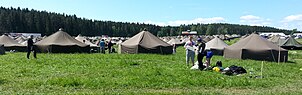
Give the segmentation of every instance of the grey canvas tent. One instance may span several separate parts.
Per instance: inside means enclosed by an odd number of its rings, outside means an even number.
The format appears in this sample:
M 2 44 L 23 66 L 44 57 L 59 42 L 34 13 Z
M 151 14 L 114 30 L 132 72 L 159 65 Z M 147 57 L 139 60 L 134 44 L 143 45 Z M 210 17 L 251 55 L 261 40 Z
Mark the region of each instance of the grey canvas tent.
M 288 57 L 288 51 L 282 48 L 277 45 L 272 43 L 256 34 L 251 34 L 251 35 L 245 38 L 240 40 L 236 43 L 232 45 L 225 48 L 224 51 L 224 57 L 227 58 L 247 59 L 260 60 L 270 61 L 274 61 L 278 62 L 279 57 L 281 62 L 286 61 L 287 61 Z M 280 57 L 279 54 L 279 50 L 280 52 Z
M 130 54 L 137 53 L 150 53 L 167 54 L 172 54 L 172 45 L 169 44 L 161 40 L 160 39 L 149 32 L 147 31 L 142 31 L 131 38 L 122 43 L 121 42 L 120 48 L 120 52 L 123 53 L 132 53 Z
M 15 40 L 11 38 L 6 35 L 2 35 L 1 37 L 0 35 L 0 44 L 4 44 L 4 47 L 6 51 L 15 50 L 15 51 L 19 51 L 23 52 L 27 50 L 25 45 L 23 45 L 19 43 Z
M 41 52 L 61 53 L 86 53 L 90 52 L 90 50 L 89 45 L 83 43 L 73 38 L 68 34 L 67 33 L 62 31 L 59 31 L 55 33 L 40 41 L 34 44 L 39 48 L 37 49 Z
M 224 48 L 228 46 L 226 43 L 219 38 L 217 37 L 215 37 L 215 38 L 206 43 L 206 47 L 205 50 L 211 50 L 212 51 L 214 55 L 223 55 Z
M 167 42 L 167 43 L 171 45 L 175 44 L 177 46 L 184 45 L 184 43 L 182 43 L 180 39 L 176 38 L 172 38 L 171 40 Z
M 97 45 L 92 43 L 84 37 L 80 35 L 79 34 L 76 38 L 75 36 L 75 39 L 88 45 L 90 45 L 90 47 L 99 47 Z
M 0 55 L 6 54 L 5 53 L 5 51 L 4 44 L 0 44 Z
M 205 36 L 203 39 L 203 41 L 208 42 L 211 40 L 210 36 Z
M 291 36 L 285 40 L 282 44 L 280 44 L 282 48 L 287 49 L 295 50 L 302 49 L 302 45 L 298 42 L 292 37 Z
M 275 35 L 276 36 L 272 36 L 272 37 L 268 39 L 268 41 L 272 41 L 271 42 L 280 46 L 284 43 L 286 39 L 285 38 L 281 38 L 281 36 Z

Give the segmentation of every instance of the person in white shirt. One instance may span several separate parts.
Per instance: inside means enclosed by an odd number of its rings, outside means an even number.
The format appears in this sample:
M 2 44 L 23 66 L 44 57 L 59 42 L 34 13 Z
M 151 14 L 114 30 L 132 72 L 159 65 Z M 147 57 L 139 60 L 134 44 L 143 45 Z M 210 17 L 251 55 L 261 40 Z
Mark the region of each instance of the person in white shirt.
M 189 61 L 191 58 L 192 64 L 193 67 L 194 65 L 195 52 L 194 45 L 195 45 L 197 44 L 193 41 L 193 37 L 190 36 L 189 39 L 189 41 L 185 43 L 184 47 L 186 50 L 186 63 L 189 67 Z

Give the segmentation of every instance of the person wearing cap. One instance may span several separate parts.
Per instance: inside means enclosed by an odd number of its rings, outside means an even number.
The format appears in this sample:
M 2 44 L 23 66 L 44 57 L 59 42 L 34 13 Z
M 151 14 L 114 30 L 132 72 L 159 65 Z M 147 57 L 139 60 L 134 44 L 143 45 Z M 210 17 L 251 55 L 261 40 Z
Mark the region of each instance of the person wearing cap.
M 186 63 L 189 67 L 189 62 L 191 58 L 192 64 L 193 67 L 194 65 L 195 51 L 194 53 L 195 49 L 194 51 L 194 45 L 197 44 L 193 41 L 193 37 L 190 36 L 189 39 L 189 41 L 185 43 L 184 47 L 186 50 Z
M 201 40 L 203 39 L 199 38 L 197 39 L 198 47 L 198 55 L 197 53 L 198 66 L 200 70 L 202 70 L 206 67 L 203 65 L 203 58 L 205 55 L 205 50 L 206 44 Z
M 36 51 L 33 40 L 31 39 L 33 39 L 33 35 L 31 35 L 29 39 L 27 41 L 27 58 L 28 60 L 31 52 L 32 50 L 33 52 L 33 54 L 34 58 L 38 58 L 36 56 Z

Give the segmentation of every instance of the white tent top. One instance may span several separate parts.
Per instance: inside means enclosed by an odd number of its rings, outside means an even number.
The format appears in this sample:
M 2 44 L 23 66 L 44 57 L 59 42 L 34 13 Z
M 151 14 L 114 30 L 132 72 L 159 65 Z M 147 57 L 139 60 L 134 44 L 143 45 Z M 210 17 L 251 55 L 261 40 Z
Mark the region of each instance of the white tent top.
M 206 43 L 206 49 L 205 47 L 206 50 L 215 49 L 222 50 L 229 45 L 226 44 L 226 43 L 219 38 L 215 37 L 215 38 Z

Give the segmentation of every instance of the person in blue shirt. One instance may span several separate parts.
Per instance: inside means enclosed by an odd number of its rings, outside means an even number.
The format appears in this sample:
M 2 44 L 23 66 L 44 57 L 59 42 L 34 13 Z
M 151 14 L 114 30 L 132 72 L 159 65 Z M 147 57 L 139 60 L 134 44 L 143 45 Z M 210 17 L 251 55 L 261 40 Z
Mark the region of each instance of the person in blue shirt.
M 101 51 L 100 49 L 101 53 L 103 53 L 105 54 L 105 42 L 103 38 L 100 42 L 100 47 Z
M 210 64 L 211 60 L 212 56 L 213 56 L 213 52 L 210 50 L 209 49 L 206 53 L 206 63 L 205 61 L 206 65 L 206 68 L 209 68 L 211 63 Z

